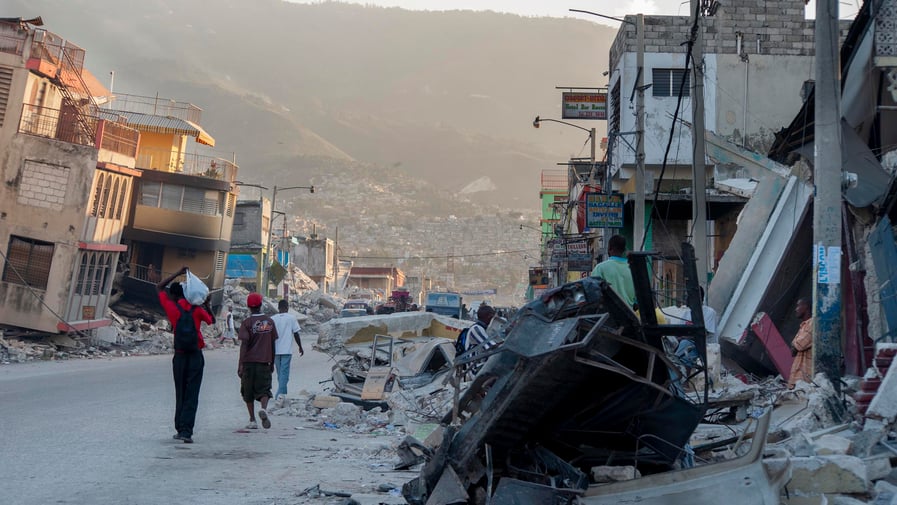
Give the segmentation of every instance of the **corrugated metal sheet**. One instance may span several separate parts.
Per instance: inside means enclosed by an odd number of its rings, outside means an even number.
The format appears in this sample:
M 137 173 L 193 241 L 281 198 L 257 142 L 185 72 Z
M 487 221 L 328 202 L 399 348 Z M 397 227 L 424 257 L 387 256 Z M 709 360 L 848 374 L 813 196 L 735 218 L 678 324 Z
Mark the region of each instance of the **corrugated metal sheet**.
M 193 126 L 189 122 L 176 118 L 124 111 L 120 111 L 105 109 L 101 109 L 98 114 L 102 119 L 106 119 L 112 121 L 117 121 L 124 120 L 129 126 L 134 127 L 142 131 L 160 133 L 167 133 L 197 137 L 202 133 L 205 133 Z

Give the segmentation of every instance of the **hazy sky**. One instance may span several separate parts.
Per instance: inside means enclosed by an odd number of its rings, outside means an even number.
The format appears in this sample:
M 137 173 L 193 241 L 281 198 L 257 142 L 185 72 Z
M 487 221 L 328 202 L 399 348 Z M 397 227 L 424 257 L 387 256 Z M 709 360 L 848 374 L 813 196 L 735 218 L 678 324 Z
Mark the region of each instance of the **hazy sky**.
M 614 26 L 619 23 L 590 15 L 568 12 L 570 8 L 585 10 L 616 17 L 635 13 L 670 15 L 687 15 L 689 0 L 624 0 L 620 1 L 600 0 L 339 0 L 347 3 L 370 4 L 387 7 L 399 7 L 412 10 L 488 10 L 511 13 L 526 16 L 544 16 L 559 17 L 572 16 Z M 843 0 L 840 9 L 842 18 L 852 17 L 857 10 L 858 0 Z M 321 3 L 330 0 L 287 0 L 299 3 Z M 807 8 L 811 18 L 815 8 L 812 0 Z

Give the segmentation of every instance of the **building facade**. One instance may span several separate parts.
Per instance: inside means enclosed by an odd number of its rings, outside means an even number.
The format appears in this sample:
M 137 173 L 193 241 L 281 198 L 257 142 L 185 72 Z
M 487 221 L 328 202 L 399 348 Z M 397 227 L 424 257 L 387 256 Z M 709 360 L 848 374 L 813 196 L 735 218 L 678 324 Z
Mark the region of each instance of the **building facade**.
M 239 167 L 230 160 L 198 152 L 191 142 L 213 147 L 216 141 L 200 126 L 202 110 L 193 104 L 157 97 L 117 94 L 114 100 L 101 108 L 100 116 L 127 125 L 141 132 L 141 142 L 135 165 L 141 172 L 140 183 L 136 185 L 127 224 L 122 237 L 129 250 L 123 285 L 124 296 L 129 299 L 150 301 L 156 299 L 155 283 L 185 265 L 209 286 L 213 306 L 220 303 L 225 277 L 226 259 L 230 246 L 237 195 L 236 174 Z
M 764 153 L 774 141 L 776 132 L 788 124 L 801 107 L 814 75 L 814 21 L 805 19 L 803 0 L 738 0 L 718 4 L 702 17 L 703 49 L 704 120 L 706 129 L 742 147 Z M 728 245 L 737 215 L 747 198 L 717 189 L 716 185 L 723 177 L 714 165 L 704 163 L 708 223 L 705 231 L 692 229 L 692 152 L 690 71 L 686 73 L 686 40 L 692 27 L 688 16 L 644 16 L 644 90 L 645 208 L 648 247 L 671 260 L 669 269 L 661 264 L 662 278 L 669 278 L 671 285 L 681 281 L 681 273 L 673 264 L 678 258 L 679 244 L 698 232 L 708 235 L 708 278 Z M 635 184 L 637 119 L 636 114 L 637 49 L 636 16 L 627 16 L 610 50 L 608 113 L 608 132 L 613 148 L 610 156 L 614 190 L 623 193 L 626 199 L 626 234 L 631 246 Z M 655 203 L 654 194 L 665 162 L 665 169 Z M 672 120 L 678 106 L 680 123 Z
M 133 168 L 140 139 L 139 131 L 98 117 L 97 103 L 109 94 L 83 66 L 85 50 L 59 36 L 22 20 L 0 20 L 0 150 L 3 154 L 0 163 L 4 184 L 0 185 L 0 250 L 4 251 L 0 284 L 0 323 L 49 333 L 91 330 L 111 324 L 106 313 L 119 256 L 127 250 L 121 243 L 122 230 L 131 210 L 131 192 L 141 173 Z
M 230 251 L 227 261 L 226 274 L 228 278 L 239 279 L 241 285 L 251 291 L 258 291 L 264 280 L 264 273 L 263 269 L 267 255 L 270 223 L 271 219 L 271 202 L 263 197 L 261 200 L 239 200 L 236 205 L 231 238 Z

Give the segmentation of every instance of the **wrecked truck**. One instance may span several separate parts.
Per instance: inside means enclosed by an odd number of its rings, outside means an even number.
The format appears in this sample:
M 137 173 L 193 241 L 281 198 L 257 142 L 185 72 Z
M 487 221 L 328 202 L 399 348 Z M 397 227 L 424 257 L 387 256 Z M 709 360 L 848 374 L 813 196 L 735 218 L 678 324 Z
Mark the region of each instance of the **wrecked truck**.
M 767 414 L 759 425 L 750 453 L 732 461 L 692 468 L 689 439 L 707 411 L 707 387 L 702 397 L 685 395 L 677 379 L 676 367 L 663 348 L 662 338 L 672 336 L 691 339 L 706 364 L 706 344 L 700 306 L 693 307 L 694 325 L 660 325 L 656 320 L 648 270 L 649 253 L 631 253 L 629 259 L 642 319 L 603 280 L 587 278 L 556 288 L 521 309 L 510 321 L 502 345 L 468 358 L 464 354 L 455 359 L 456 370 L 464 366 L 467 359 L 487 360 L 473 382 L 457 399 L 452 412 L 443 419 L 442 437 L 425 454 L 419 476 L 403 485 L 403 497 L 412 505 L 444 505 L 461 503 L 522 504 L 712 503 L 696 499 L 712 496 L 715 504 L 724 490 L 741 500 L 734 503 L 777 504 L 779 491 L 788 475 L 787 467 L 770 476 L 759 458 L 769 419 Z M 598 486 L 589 481 L 592 467 L 626 465 L 643 477 L 633 481 Z M 688 300 L 700 300 L 691 245 L 683 244 Z M 699 367 L 691 373 L 703 374 L 706 383 L 706 368 Z

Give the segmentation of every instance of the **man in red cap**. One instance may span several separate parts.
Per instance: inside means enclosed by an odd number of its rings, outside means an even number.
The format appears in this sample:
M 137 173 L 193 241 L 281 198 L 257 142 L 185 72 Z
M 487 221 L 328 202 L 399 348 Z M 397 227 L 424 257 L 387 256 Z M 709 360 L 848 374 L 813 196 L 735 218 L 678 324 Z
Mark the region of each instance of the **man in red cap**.
M 170 321 L 173 333 L 178 332 L 178 323 L 180 318 L 185 315 L 192 317 L 195 330 L 195 346 L 185 349 L 175 347 L 172 363 L 176 393 L 175 422 L 176 433 L 173 438 L 188 443 L 193 443 L 192 437 L 204 367 L 203 349 L 205 344 L 200 329 L 202 321 L 210 325 L 215 323 L 208 297 L 201 306 L 193 306 L 183 296 L 183 290 L 180 283 L 171 281 L 187 272 L 186 266 L 175 273 L 162 280 L 156 285 L 160 303 Z M 167 285 L 170 293 L 165 293 Z
M 278 338 L 275 322 L 268 316 L 261 312 L 262 298 L 258 293 L 251 293 L 247 298 L 247 305 L 252 314 L 242 322 L 238 335 L 241 344 L 237 375 L 241 380 L 241 393 L 249 414 L 249 422 L 246 429 L 257 429 L 254 402 L 259 401 L 261 405 L 258 415 L 264 428 L 270 428 L 271 424 L 267 411 L 267 404 L 272 395 L 271 388 L 275 357 L 275 342 Z

